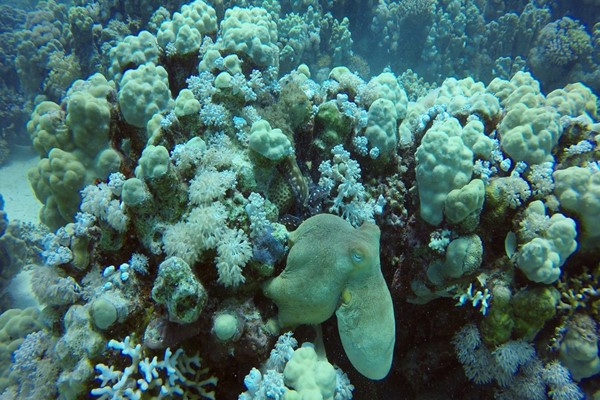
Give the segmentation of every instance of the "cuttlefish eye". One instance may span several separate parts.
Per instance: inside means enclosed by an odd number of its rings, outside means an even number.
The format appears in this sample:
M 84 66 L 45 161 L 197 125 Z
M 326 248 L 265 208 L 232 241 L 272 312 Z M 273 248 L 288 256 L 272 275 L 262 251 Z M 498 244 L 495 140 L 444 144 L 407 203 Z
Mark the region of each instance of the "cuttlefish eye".
M 367 250 L 360 246 L 358 246 L 350 249 L 350 257 L 352 264 L 358 267 L 361 267 L 365 262 L 367 258 Z
M 351 257 L 353 262 L 357 263 L 361 263 L 363 261 L 364 257 L 362 254 L 356 251 L 353 251 Z

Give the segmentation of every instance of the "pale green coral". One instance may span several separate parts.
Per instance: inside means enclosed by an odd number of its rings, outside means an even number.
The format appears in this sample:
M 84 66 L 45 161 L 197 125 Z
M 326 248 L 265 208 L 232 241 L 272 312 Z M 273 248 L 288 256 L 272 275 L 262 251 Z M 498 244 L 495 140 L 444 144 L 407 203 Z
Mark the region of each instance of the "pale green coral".
M 519 338 L 522 338 L 528 341 L 533 341 L 537 335 L 543 328 L 546 322 L 550 320 L 556 315 L 558 302 L 560 298 L 560 293 L 551 285 L 546 287 L 537 287 L 527 288 L 515 294 L 511 303 L 513 311 L 514 325 L 514 335 Z
M 600 363 L 597 324 L 590 316 L 583 314 L 577 314 L 571 319 L 567 325 L 567 332 L 560 346 L 560 357 L 561 361 L 569 370 L 575 380 L 579 380 L 596 375 L 600 372 Z
M 73 142 L 77 148 L 85 152 L 87 156 L 93 157 L 97 154 L 99 149 L 106 147 L 109 139 L 109 135 L 111 119 L 111 105 L 106 98 L 116 90 L 112 81 L 107 81 L 103 75 L 97 73 L 88 78 L 86 81 L 76 81 L 71 87 L 67 93 L 68 100 L 66 122 L 72 133 Z
M 150 180 L 157 179 L 165 175 L 169 169 L 170 165 L 169 153 L 164 146 L 158 146 L 148 145 L 142 153 L 142 156 L 139 160 L 139 165 L 136 169 L 136 177 L 142 179 L 148 179 Z
M 576 215 L 581 224 L 582 238 L 582 245 L 586 247 L 597 248 L 599 245 L 600 231 L 597 227 L 600 222 L 600 171 L 579 167 L 570 167 L 565 169 L 555 171 L 553 175 L 555 182 L 555 187 L 554 191 L 560 202 L 560 206 L 564 209 Z
M 365 131 L 365 135 L 369 141 L 369 145 L 373 148 L 377 148 L 379 152 L 378 155 L 385 159 L 389 159 L 395 152 L 397 144 L 397 114 L 395 106 L 391 101 L 384 98 L 379 98 L 370 105 L 368 113 L 368 120 L 367 127 Z
M 99 356 L 102 352 L 105 346 L 105 340 L 93 327 L 92 319 L 89 313 L 90 309 L 89 304 L 83 305 L 76 304 L 71 306 L 64 315 L 63 323 L 65 333 L 57 342 L 55 348 L 55 353 L 60 361 L 62 369 L 62 373 L 59 382 L 67 379 L 71 372 L 75 371 L 81 367 L 81 362 L 89 364 L 89 360 Z M 88 375 L 81 375 L 78 378 L 84 381 L 91 378 L 93 372 L 92 367 L 85 371 Z
M 176 220 L 181 214 L 186 207 L 187 197 L 187 189 L 172 164 L 167 149 L 163 146 L 148 145 L 144 150 L 138 162 L 138 166 L 135 171 L 136 178 L 143 181 L 148 185 L 149 191 L 155 203 L 155 212 L 167 220 L 172 221 Z M 145 191 L 138 181 L 127 180 L 131 182 L 128 183 L 125 196 L 132 205 L 142 205 L 146 200 L 147 195 Z
M 451 242 L 446 250 L 445 261 L 439 260 L 434 262 L 427 268 L 427 276 L 431 282 L 437 285 L 442 285 L 450 279 L 456 279 L 474 272 L 480 267 L 482 261 L 483 249 L 483 245 L 479 236 L 472 234 L 457 238 Z
M 439 225 L 443 218 L 444 204 L 448 195 L 452 190 L 461 188 L 469 182 L 473 171 L 473 153 L 461 138 L 462 128 L 457 119 L 451 118 L 440 123 L 436 123 L 426 132 L 416 153 L 416 176 L 419 193 L 421 218 L 431 225 Z
M 240 327 L 239 321 L 236 316 L 229 313 L 221 313 L 214 318 L 213 322 L 213 326 L 212 330 L 217 338 L 222 341 L 227 341 L 233 338 L 237 334 Z
M 286 392 L 285 398 L 289 400 L 297 400 L 309 398 L 333 399 L 336 386 L 336 373 L 333 365 L 328 362 L 327 359 L 318 355 L 313 347 L 308 345 L 304 345 L 294 351 L 283 372 L 286 383 L 293 389 Z
M 157 66 L 152 63 L 148 63 L 140 66 L 138 68 L 126 71 L 120 82 L 120 88 L 118 94 L 118 100 L 121 112 L 125 120 L 130 124 L 139 128 L 144 128 L 148 122 L 154 115 L 171 107 L 172 103 L 171 94 L 169 89 L 168 72 L 161 66 Z
M 126 302 L 117 292 L 111 293 L 109 292 L 97 298 L 91 303 L 90 310 L 90 315 L 95 326 L 101 330 L 106 330 L 118 321 L 123 322 L 127 313 L 123 309 Z
M 193 92 L 188 89 L 182 89 L 179 93 L 175 101 L 175 106 L 174 111 L 176 116 L 179 117 L 192 116 L 197 114 L 200 110 L 201 106 L 198 100 L 194 96 Z
M 547 161 L 553 161 L 552 150 L 557 144 L 562 132 L 559 114 L 551 108 L 543 107 L 531 108 L 521 102 L 512 107 L 502 120 L 498 128 L 501 138 L 501 147 L 515 161 L 524 161 L 528 164 L 540 164 Z
M 252 125 L 249 137 L 249 146 L 253 151 L 270 160 L 275 161 L 279 161 L 292 154 L 292 148 L 291 143 L 285 134 L 278 128 L 272 129 L 267 120 L 259 120 Z
M 109 173 L 117 171 L 122 163 L 119 154 L 109 147 L 109 140 L 113 105 L 107 100 L 114 92 L 113 81 L 108 81 L 100 74 L 94 74 L 87 80 L 74 82 L 65 99 L 66 117 L 57 104 L 46 102 L 40 103 L 28 124 L 28 128 L 36 149 L 42 157 L 37 167 L 30 170 L 28 176 L 37 198 L 44 204 L 40 217 L 43 222 L 53 229 L 72 221 L 81 200 L 79 192 L 86 184 L 93 183 L 95 179 L 106 179 Z
M 171 19 L 163 22 L 160 26 L 156 36 L 158 44 L 167 55 L 184 55 L 193 53 L 199 50 L 204 35 L 215 33 L 217 29 L 217 18 L 215 10 L 209 5 L 201 0 L 197 0 L 187 4 L 183 5 L 180 12 L 174 13 Z
M 65 121 L 65 113 L 58 104 L 50 101 L 43 101 L 35 107 L 31 115 L 31 119 L 26 126 L 33 144 L 34 149 L 38 152 L 41 157 L 46 157 L 52 148 L 57 147 L 66 150 L 70 150 L 74 147 L 71 141 L 71 136 Z
M 338 144 L 345 144 L 348 140 L 350 136 L 352 126 L 351 119 L 340 111 L 335 101 L 329 101 L 319 105 L 319 108 L 315 118 L 316 131 L 318 132 L 318 136 L 314 139 L 312 144 L 325 156 L 329 155 L 333 147 Z
M 142 204 L 151 197 L 146 186 L 143 181 L 137 178 L 128 178 L 123 185 L 121 197 L 124 204 L 131 207 L 141 206 Z
M 486 135 L 484 130 L 485 128 L 483 123 L 477 119 L 472 119 L 464 126 L 461 135 L 464 144 L 470 148 L 476 156 L 478 156 L 483 159 L 489 159 L 494 148 L 494 142 Z
M 305 52 L 311 44 L 307 25 L 300 14 L 291 13 L 280 19 L 277 24 L 278 32 L 278 37 L 280 44 L 280 58 L 281 70 L 285 72 L 292 70 L 299 65 Z
M 449 192 L 445 202 L 444 214 L 449 222 L 456 225 L 460 225 L 464 230 L 471 231 L 478 227 L 480 214 L 483 208 L 485 196 L 485 187 L 483 181 L 479 179 L 473 179 L 470 183 L 459 189 L 455 189 Z
M 532 281 L 540 283 L 550 284 L 558 280 L 561 272 L 560 268 L 565 262 L 568 257 L 576 250 L 577 246 L 576 238 L 577 234 L 575 221 L 562 215 L 557 213 L 552 215 L 548 221 L 547 226 L 540 233 L 540 234 L 521 246 L 516 256 L 516 264 L 525 274 Z M 538 200 L 531 203 L 528 208 L 528 212 L 532 214 L 537 214 L 541 217 L 545 217 L 545 205 Z
M 10 309 L 3 312 L 0 316 L 0 390 L 2 391 L 8 386 L 13 383 L 9 378 L 12 354 L 20 345 L 27 334 L 43 329 L 39 316 L 39 310 L 34 307 L 24 309 Z
M 511 305 L 512 295 L 510 288 L 504 285 L 497 285 L 492 290 L 492 301 L 488 312 L 485 319 L 482 320 L 481 327 L 481 331 L 482 337 L 486 344 L 496 346 L 505 343 L 510 340 L 512 331 L 514 326 L 514 321 L 512 315 L 512 309 Z
M 564 88 L 554 90 L 546 96 L 546 104 L 555 108 L 560 116 L 566 116 L 577 117 L 581 115 L 585 115 L 589 118 L 593 119 L 597 118 L 597 96 L 586 86 L 579 82 L 565 85 Z
M 509 81 L 498 78 L 493 79 L 485 90 L 500 99 L 500 103 L 505 110 L 509 110 L 514 106 L 521 103 L 531 108 L 537 107 L 543 105 L 545 100 L 541 92 L 540 84 L 530 73 L 519 71 Z
M 50 151 L 47 158 L 42 159 L 38 164 L 37 168 L 31 169 L 27 175 L 37 197 L 44 205 L 40 214 L 41 221 L 52 228 L 56 228 L 72 220 L 74 215 L 78 208 L 80 200 L 78 192 L 83 187 L 85 182 L 86 168 L 74 154 L 55 148 Z
M 453 115 L 466 114 L 477 114 L 486 119 L 491 119 L 498 115 L 500 111 L 500 105 L 498 99 L 494 96 L 486 92 L 482 82 L 476 82 L 473 78 L 470 77 L 459 80 L 452 78 L 448 78 L 442 83 L 434 104 L 445 106 L 448 112 Z
M 153 63 L 157 63 L 159 58 L 159 50 L 157 45 L 155 36 L 147 31 L 142 31 L 136 36 L 131 35 L 127 36 L 114 47 L 110 51 L 109 55 L 111 60 L 111 64 L 109 68 L 109 72 L 115 80 L 120 80 L 124 71 L 145 64 L 149 62 Z
M 220 33 L 221 39 L 220 50 L 229 53 L 234 53 L 247 57 L 250 63 L 260 67 L 278 66 L 279 62 L 279 49 L 277 45 L 277 25 L 272 19 L 269 13 L 263 8 L 256 7 L 248 8 L 234 7 L 226 10 L 224 18 L 221 23 L 220 28 Z
M 365 105 L 366 107 L 370 107 L 376 99 L 386 99 L 390 101 L 394 104 L 396 111 L 396 115 L 399 120 L 404 119 L 406 115 L 408 103 L 408 98 L 406 93 L 403 88 L 401 88 L 394 74 L 389 72 L 383 72 L 370 80 L 369 82 L 361 92 L 361 100 Z

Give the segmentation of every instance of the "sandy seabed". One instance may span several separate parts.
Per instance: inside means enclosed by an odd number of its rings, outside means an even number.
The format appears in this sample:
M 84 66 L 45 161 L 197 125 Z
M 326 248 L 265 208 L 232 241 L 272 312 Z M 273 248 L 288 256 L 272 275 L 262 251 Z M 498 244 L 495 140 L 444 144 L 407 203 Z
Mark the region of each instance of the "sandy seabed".
M 39 156 L 29 146 L 17 146 L 12 148 L 8 159 L 6 163 L 0 166 L 0 194 L 3 198 L 5 203 L 4 208 L 9 220 L 14 220 L 18 219 L 23 221 L 37 223 L 39 222 L 39 212 L 42 206 L 35 196 L 31 188 L 27 175 L 29 169 L 36 166 L 39 160 Z

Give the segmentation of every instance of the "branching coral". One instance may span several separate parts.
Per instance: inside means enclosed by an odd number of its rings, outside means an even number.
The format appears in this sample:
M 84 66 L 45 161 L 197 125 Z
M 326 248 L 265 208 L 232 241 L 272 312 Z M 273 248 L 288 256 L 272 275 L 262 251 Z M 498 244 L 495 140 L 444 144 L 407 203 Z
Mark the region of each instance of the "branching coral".
M 101 381 L 100 387 L 92 390 L 91 394 L 105 400 L 118 397 L 132 399 L 141 398 L 142 393 L 154 393 L 161 396 L 181 396 L 186 392 L 193 393 L 204 399 L 215 399 L 214 394 L 209 387 L 216 385 L 218 380 L 214 377 L 199 378 L 207 369 L 201 369 L 201 360 L 198 355 L 190 357 L 180 348 L 174 353 L 168 348 L 164 354 L 164 359 L 160 362 L 156 356 L 151 359 L 145 354 L 141 344 L 133 345 L 132 338 L 128 336 L 121 342 L 112 339 L 108 344 L 109 348 L 120 351 L 122 355 L 131 358 L 131 364 L 122 371 L 115 370 L 113 366 L 99 364 L 95 367 L 99 373 L 97 379 Z M 142 375 L 138 380 L 137 375 Z
M 568 272 L 557 282 L 558 288 L 561 294 L 561 299 L 558 307 L 561 311 L 571 315 L 580 310 L 584 310 L 589 313 L 596 316 L 600 315 L 600 289 L 597 284 L 600 280 L 600 264 L 592 269 L 585 267 L 583 272 L 572 277 Z

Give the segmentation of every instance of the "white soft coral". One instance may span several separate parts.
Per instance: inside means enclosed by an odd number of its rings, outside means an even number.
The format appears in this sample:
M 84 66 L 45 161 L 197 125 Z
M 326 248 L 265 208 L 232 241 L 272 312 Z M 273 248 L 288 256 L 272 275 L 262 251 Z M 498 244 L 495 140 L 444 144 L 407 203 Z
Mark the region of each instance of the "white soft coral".
M 252 247 L 246 234 L 240 229 L 227 229 L 221 237 L 217 245 L 217 251 L 216 264 L 219 276 L 218 282 L 226 286 L 237 286 L 245 281 L 245 277 L 241 273 L 242 269 L 252 257 Z
M 124 175 L 116 173 L 110 176 L 109 183 L 100 183 L 97 185 L 89 185 L 81 191 L 82 199 L 80 208 L 82 212 L 91 214 L 99 219 L 104 221 L 111 227 L 119 232 L 123 232 L 127 229 L 128 217 L 124 212 L 122 203 L 117 199 L 112 197 L 118 196 L 121 190 Z

